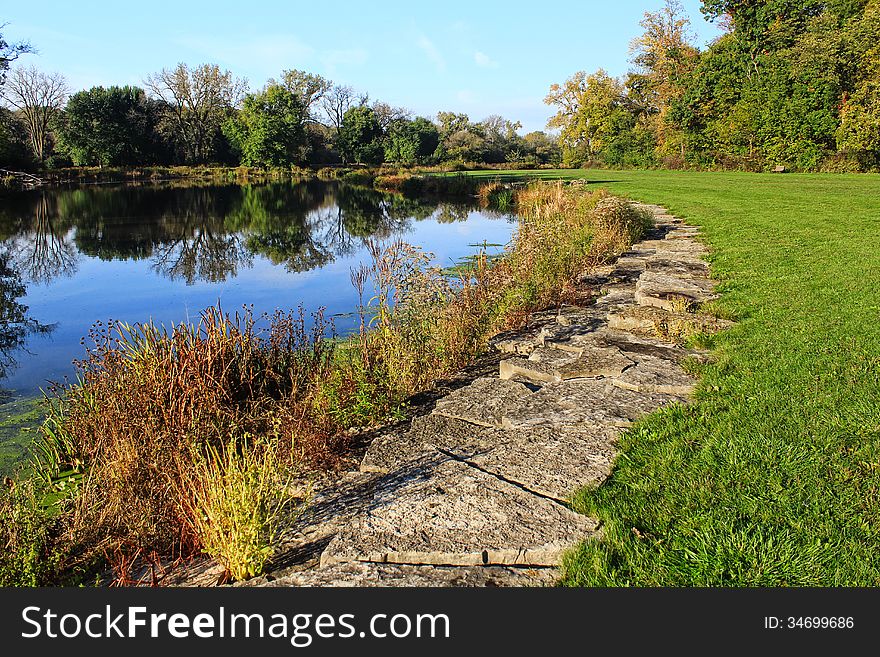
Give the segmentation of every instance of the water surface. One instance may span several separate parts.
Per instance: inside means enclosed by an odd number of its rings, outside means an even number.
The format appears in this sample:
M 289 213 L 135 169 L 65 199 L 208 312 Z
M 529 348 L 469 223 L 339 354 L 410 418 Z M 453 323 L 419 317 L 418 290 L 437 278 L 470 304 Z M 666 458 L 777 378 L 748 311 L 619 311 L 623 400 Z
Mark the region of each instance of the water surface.
M 72 360 L 85 354 L 81 340 L 95 321 L 172 323 L 197 320 L 201 310 L 218 302 L 229 312 L 251 303 L 256 314 L 303 305 L 308 312 L 324 306 L 341 333 L 356 326 L 351 314 L 359 300 L 350 280 L 350 269 L 367 260 L 366 241 L 400 238 L 434 253 L 439 265 L 450 265 L 476 251 L 475 243 L 508 243 L 514 224 L 512 217 L 482 211 L 460 203 L 414 200 L 362 188 L 313 181 L 245 185 L 200 185 L 166 184 L 94 186 L 5 194 L 0 202 L 0 389 L 22 395 L 32 394 L 49 381 L 59 381 L 73 373 Z

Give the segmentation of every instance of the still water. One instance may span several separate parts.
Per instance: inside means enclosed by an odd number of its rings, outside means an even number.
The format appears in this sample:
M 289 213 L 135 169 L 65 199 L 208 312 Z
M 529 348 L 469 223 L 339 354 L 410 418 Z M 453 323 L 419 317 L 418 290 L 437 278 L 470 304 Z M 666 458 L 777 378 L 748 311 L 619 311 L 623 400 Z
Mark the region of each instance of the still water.
M 59 381 L 73 373 L 72 361 L 85 355 L 81 340 L 95 321 L 174 323 L 197 320 L 202 309 L 219 302 L 227 312 L 252 303 L 256 314 L 303 305 L 308 312 L 323 306 L 335 319 L 338 334 L 353 329 L 356 323 L 351 314 L 359 302 L 350 280 L 350 269 L 367 260 L 366 241 L 400 238 L 435 254 L 438 265 L 447 266 L 476 251 L 480 243 L 507 244 L 515 224 L 514 218 L 459 204 L 407 199 L 362 188 L 313 181 L 245 185 L 192 186 L 169 184 L 95 186 L 22 192 L 0 195 L 0 391 L 31 396 L 49 381 Z

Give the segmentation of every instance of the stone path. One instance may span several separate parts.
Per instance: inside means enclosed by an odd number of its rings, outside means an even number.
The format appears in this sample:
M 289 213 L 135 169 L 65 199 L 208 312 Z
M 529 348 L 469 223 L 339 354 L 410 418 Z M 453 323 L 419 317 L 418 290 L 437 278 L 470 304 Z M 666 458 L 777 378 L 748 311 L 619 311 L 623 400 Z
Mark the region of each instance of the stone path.
M 563 552 L 582 541 L 602 535 L 596 520 L 573 512 L 565 501 L 581 487 L 598 485 L 610 475 L 617 436 L 637 418 L 670 404 L 685 403 L 696 382 L 681 365 L 686 359 L 706 357 L 675 342 L 688 333 L 723 329 L 726 322 L 693 312 L 716 296 L 697 229 L 682 223 L 657 206 L 644 206 L 655 215 L 656 227 L 648 239 L 636 244 L 615 263 L 583 277 L 581 287 L 596 298 L 590 306 L 569 306 L 535 315 L 523 330 L 496 336 L 492 346 L 505 355 L 497 375 L 482 377 L 440 399 L 429 414 L 414 419 L 408 426 L 377 437 L 369 447 L 359 470 L 317 494 L 310 507 L 286 532 L 284 554 L 293 555 L 287 572 L 276 562 L 275 575 L 253 580 L 249 584 L 308 586 L 427 586 L 552 585 Z

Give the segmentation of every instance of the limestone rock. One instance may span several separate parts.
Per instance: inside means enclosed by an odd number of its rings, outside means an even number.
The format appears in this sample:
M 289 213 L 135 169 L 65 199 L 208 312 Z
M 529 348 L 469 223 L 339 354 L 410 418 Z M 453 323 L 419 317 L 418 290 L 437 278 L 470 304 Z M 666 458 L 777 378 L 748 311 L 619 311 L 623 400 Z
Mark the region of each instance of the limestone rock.
M 518 382 L 487 377 L 477 378 L 472 384 L 454 391 L 437 402 L 433 413 L 447 417 L 461 419 L 482 426 L 500 426 L 501 418 L 509 409 L 518 407 L 522 401 L 532 393 L 528 387 Z
M 487 566 L 453 567 L 386 564 L 363 562 L 336 563 L 325 568 L 291 573 L 270 579 L 262 577 L 240 583 L 241 586 L 298 587 L 518 587 L 536 587 L 553 586 L 558 576 L 554 568 Z
M 374 439 L 363 458 L 360 468 L 363 472 L 387 473 L 396 470 L 404 464 L 436 449 L 443 449 L 464 456 L 490 447 L 485 440 L 486 428 L 466 421 L 435 414 L 430 414 L 414 418 L 408 431 L 401 435 L 391 434 Z
M 457 566 L 484 565 L 557 566 L 566 549 L 598 533 L 596 521 L 572 512 L 560 504 L 535 495 L 460 461 L 438 455 L 424 458 L 381 480 L 367 509 L 333 539 L 321 557 L 321 567 L 341 562 L 359 561 Z
M 622 389 L 613 385 L 606 379 L 580 379 L 576 380 L 549 383 L 523 401 L 520 406 L 505 413 L 502 420 L 502 427 L 506 429 L 522 429 L 539 426 L 627 426 L 638 418 L 663 406 L 684 401 L 672 395 L 636 392 Z
M 629 390 L 645 393 L 660 393 L 684 397 L 691 394 L 696 383 L 695 379 L 682 370 L 680 366 L 671 361 L 649 356 L 641 356 L 635 366 L 628 369 L 620 375 L 612 379 L 613 385 Z
M 487 443 L 494 443 L 491 448 L 468 456 L 465 460 L 485 471 L 522 486 L 530 491 L 561 501 L 567 500 L 571 494 L 584 487 L 598 485 L 609 476 L 615 454 L 615 442 L 620 430 L 610 427 L 561 428 L 557 427 L 535 427 L 523 430 L 487 430 Z
M 686 279 L 650 272 L 644 272 L 636 283 L 635 300 L 639 305 L 654 306 L 672 312 L 678 312 L 687 307 L 717 298 L 715 294 L 711 291 L 712 283 L 691 279 Z

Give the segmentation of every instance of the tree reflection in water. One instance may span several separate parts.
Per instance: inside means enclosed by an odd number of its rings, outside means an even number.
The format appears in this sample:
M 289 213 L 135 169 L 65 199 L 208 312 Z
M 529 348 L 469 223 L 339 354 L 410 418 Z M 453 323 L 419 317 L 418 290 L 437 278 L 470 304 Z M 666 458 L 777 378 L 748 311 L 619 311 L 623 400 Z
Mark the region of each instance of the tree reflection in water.
M 27 336 L 52 330 L 27 317 L 27 307 L 18 302 L 32 284 L 46 285 L 59 278 L 76 274 L 83 255 L 104 260 L 149 260 L 151 269 L 162 277 L 192 285 L 199 282 L 219 283 L 233 278 L 260 256 L 295 273 L 323 267 L 336 258 L 354 253 L 372 238 L 384 239 L 409 230 L 411 223 L 432 216 L 443 222 L 466 220 L 471 207 L 410 199 L 369 189 L 319 181 L 245 185 L 197 185 L 174 183 L 87 186 L 68 189 L 38 190 L 4 194 L 0 207 L 0 378 L 12 366 L 15 352 L 25 347 Z

